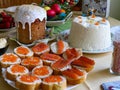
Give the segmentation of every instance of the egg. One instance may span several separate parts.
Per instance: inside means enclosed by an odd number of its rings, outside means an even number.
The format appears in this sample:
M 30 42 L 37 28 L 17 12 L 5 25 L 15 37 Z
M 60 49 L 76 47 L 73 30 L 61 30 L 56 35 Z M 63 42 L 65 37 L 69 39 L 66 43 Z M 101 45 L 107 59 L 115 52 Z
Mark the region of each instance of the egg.
M 52 8 L 58 15 L 60 12 L 61 8 L 59 4 L 54 4 L 51 6 L 51 10 Z
M 52 9 L 48 6 L 45 6 L 44 8 L 46 11 Z
M 66 14 L 64 13 L 60 13 L 59 16 L 60 19 L 64 19 L 66 16 Z
M 56 12 L 54 10 L 50 9 L 51 10 L 47 10 L 47 16 L 53 17 L 56 16 Z

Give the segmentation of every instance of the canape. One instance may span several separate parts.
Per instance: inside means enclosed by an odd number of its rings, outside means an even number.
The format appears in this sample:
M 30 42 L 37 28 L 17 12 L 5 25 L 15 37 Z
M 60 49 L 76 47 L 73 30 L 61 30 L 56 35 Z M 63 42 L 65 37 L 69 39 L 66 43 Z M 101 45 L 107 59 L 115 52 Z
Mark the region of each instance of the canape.
M 29 73 L 29 70 L 25 67 L 18 64 L 13 64 L 15 65 L 11 65 L 10 67 L 7 67 L 6 74 L 7 79 L 11 80 L 16 81 L 16 78 L 21 75 L 24 75 Z
M 1 67 L 4 67 L 5 68 L 11 65 L 16 64 L 20 64 L 21 63 L 21 59 L 15 54 L 11 53 L 6 53 L 1 56 L 0 57 L 0 61 Z
M 56 54 L 61 54 L 65 51 L 67 51 L 65 50 L 69 48 L 69 47 L 68 43 L 62 40 L 60 40 L 56 42 L 53 42 L 50 46 L 52 52 Z
M 30 71 L 35 67 L 39 65 L 42 66 L 40 65 L 44 65 L 43 64 L 42 60 L 38 57 L 29 57 L 27 58 L 26 58 L 21 61 L 21 65 L 22 65 L 28 68 Z
M 44 43 L 41 42 L 32 47 L 32 51 L 36 54 L 34 55 L 41 55 L 42 54 L 50 51 L 49 45 L 48 45 Z
M 32 71 L 32 75 L 34 75 L 42 79 L 43 78 L 45 78 L 49 76 L 53 73 L 53 70 L 48 66 L 36 66 Z
M 65 90 L 67 86 L 66 84 L 66 80 L 65 77 L 58 75 L 54 75 L 50 76 L 46 78 L 43 79 L 42 86 L 42 90 Z
M 27 74 L 29 75 L 22 75 L 17 77 L 16 80 L 15 86 L 20 90 L 39 90 L 41 82 L 41 79 L 35 76 L 31 75 Z
M 19 46 L 14 49 L 15 55 L 16 53 L 19 57 L 24 58 L 33 56 L 33 53 L 31 49 L 25 46 Z
M 57 61 L 52 64 L 51 65 L 52 68 L 54 72 L 54 74 L 61 74 L 61 72 L 70 68 L 71 68 L 71 64 L 70 66 L 71 61 L 69 60 L 59 60 Z
M 45 53 L 40 56 L 40 57 L 43 61 L 44 65 L 49 65 L 49 66 L 53 63 L 58 60 L 61 60 L 63 58 L 58 55 L 49 53 Z
M 81 56 L 80 58 L 72 62 L 71 65 L 74 67 L 86 70 L 87 72 L 91 71 L 94 67 L 95 63 L 95 61 L 91 59 L 84 56 Z
M 70 48 L 68 49 L 63 53 L 63 57 L 67 60 L 68 59 L 73 60 L 78 59 L 81 55 L 82 57 L 82 51 L 83 50 L 74 48 Z
M 62 72 L 63 76 L 65 76 L 67 79 L 68 84 L 69 84 L 73 85 L 82 83 L 86 80 L 86 76 L 87 74 L 85 70 L 81 70 L 76 68 L 70 68 L 72 69 L 68 69 Z

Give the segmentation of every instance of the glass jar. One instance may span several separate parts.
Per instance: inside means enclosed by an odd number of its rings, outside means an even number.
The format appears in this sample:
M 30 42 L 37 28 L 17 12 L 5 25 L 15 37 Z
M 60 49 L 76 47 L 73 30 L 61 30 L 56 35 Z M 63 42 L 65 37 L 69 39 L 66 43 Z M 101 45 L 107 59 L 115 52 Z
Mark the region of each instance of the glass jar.
M 114 74 L 120 75 L 120 30 L 116 32 L 115 33 L 113 36 L 113 45 L 114 47 L 112 55 L 112 61 L 111 65 L 110 72 Z

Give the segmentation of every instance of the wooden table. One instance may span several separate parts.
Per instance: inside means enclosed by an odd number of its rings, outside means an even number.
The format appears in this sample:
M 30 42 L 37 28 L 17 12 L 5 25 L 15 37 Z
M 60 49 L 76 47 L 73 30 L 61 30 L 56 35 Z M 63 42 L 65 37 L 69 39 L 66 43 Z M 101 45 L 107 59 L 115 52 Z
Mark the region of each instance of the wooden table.
M 112 52 L 107 52 L 109 53 L 95 54 L 83 54 L 86 56 L 95 60 L 95 65 L 94 69 L 90 72 L 89 73 L 85 82 L 85 83 L 80 84 L 80 85 L 73 89 L 71 90 L 101 90 L 101 88 L 100 87 L 103 82 L 107 82 L 112 81 L 120 80 L 120 76 L 118 76 L 114 75 L 109 72 L 110 65 L 112 58 Z M 16 90 L 10 86 L 6 83 L 2 77 L 1 72 L 0 75 L 0 90 Z M 111 27 L 120 25 L 120 21 L 117 20 L 113 18 L 109 17 L 108 21 L 109 19 L 111 26 Z M 6 51 L 9 52 L 13 52 L 13 50 L 17 45 L 17 43 L 13 41 L 10 41 L 10 45 L 8 50 Z M 16 30 L 12 30 L 9 32 L 0 32 L 0 37 L 3 36 L 5 36 L 9 34 L 10 33 L 14 32 Z M 78 14 L 74 15 L 73 16 L 73 17 L 77 15 Z

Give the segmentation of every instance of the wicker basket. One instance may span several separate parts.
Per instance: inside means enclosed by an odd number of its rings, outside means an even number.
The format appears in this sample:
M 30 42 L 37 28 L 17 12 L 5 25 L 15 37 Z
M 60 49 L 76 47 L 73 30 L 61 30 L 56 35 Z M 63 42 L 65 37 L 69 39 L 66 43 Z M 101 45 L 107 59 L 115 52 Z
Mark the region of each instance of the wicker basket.
M 33 3 L 40 4 L 42 0 L 0 0 L 0 8 L 4 8 L 12 6 L 15 6 L 23 4 L 29 4 Z

